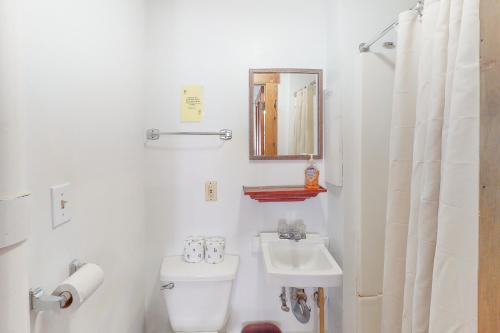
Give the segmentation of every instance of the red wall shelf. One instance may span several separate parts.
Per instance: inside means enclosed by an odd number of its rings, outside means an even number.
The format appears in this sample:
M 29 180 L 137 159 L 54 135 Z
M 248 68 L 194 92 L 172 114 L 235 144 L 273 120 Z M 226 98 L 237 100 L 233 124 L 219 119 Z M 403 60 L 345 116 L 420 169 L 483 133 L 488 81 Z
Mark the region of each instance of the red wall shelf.
M 245 195 L 247 195 L 251 198 L 260 202 L 294 202 L 303 201 L 315 197 L 320 193 L 328 192 L 325 188 L 320 186 L 318 189 L 308 189 L 303 186 L 271 186 L 251 187 L 243 186 L 243 190 Z

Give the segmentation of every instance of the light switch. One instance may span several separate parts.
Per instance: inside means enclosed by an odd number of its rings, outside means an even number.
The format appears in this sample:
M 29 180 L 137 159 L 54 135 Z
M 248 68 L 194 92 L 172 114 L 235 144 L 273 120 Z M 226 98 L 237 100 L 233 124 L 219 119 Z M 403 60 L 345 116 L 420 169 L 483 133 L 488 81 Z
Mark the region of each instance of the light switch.
M 69 191 L 71 184 L 67 183 L 51 187 L 52 214 L 52 224 L 54 229 L 70 221 L 71 221 L 71 205 Z

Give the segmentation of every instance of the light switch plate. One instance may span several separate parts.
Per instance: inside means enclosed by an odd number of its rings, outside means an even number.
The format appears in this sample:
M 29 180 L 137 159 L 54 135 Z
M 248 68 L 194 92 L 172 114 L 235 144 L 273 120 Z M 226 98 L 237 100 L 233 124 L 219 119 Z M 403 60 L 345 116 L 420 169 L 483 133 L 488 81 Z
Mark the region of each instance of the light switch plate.
M 208 201 L 213 201 L 211 202 L 217 201 L 217 182 L 215 181 L 210 181 L 205 183 L 205 200 Z
M 70 189 L 70 184 L 68 183 L 63 184 L 51 187 L 52 214 L 52 225 L 54 229 L 66 223 L 71 221 L 72 216 L 71 213 L 71 203 L 69 191 Z

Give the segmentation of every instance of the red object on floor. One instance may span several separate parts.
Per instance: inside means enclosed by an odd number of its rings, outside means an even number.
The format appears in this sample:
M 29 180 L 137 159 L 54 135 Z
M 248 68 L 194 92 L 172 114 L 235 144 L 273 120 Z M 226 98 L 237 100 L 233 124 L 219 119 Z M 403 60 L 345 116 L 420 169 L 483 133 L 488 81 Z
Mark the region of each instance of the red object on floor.
M 242 331 L 242 333 L 281 333 L 281 331 L 279 327 L 272 323 L 265 322 L 261 323 L 255 323 L 249 324 L 244 327 Z

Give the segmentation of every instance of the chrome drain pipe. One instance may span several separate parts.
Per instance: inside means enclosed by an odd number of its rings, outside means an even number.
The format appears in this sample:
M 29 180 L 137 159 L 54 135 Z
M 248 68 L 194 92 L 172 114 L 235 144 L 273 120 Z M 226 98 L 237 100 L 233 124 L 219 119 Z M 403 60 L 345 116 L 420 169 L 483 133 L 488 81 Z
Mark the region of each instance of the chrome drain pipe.
M 291 299 L 292 311 L 297 320 L 303 324 L 308 323 L 310 319 L 311 309 L 307 304 L 307 296 L 304 289 L 295 288 L 291 288 Z

